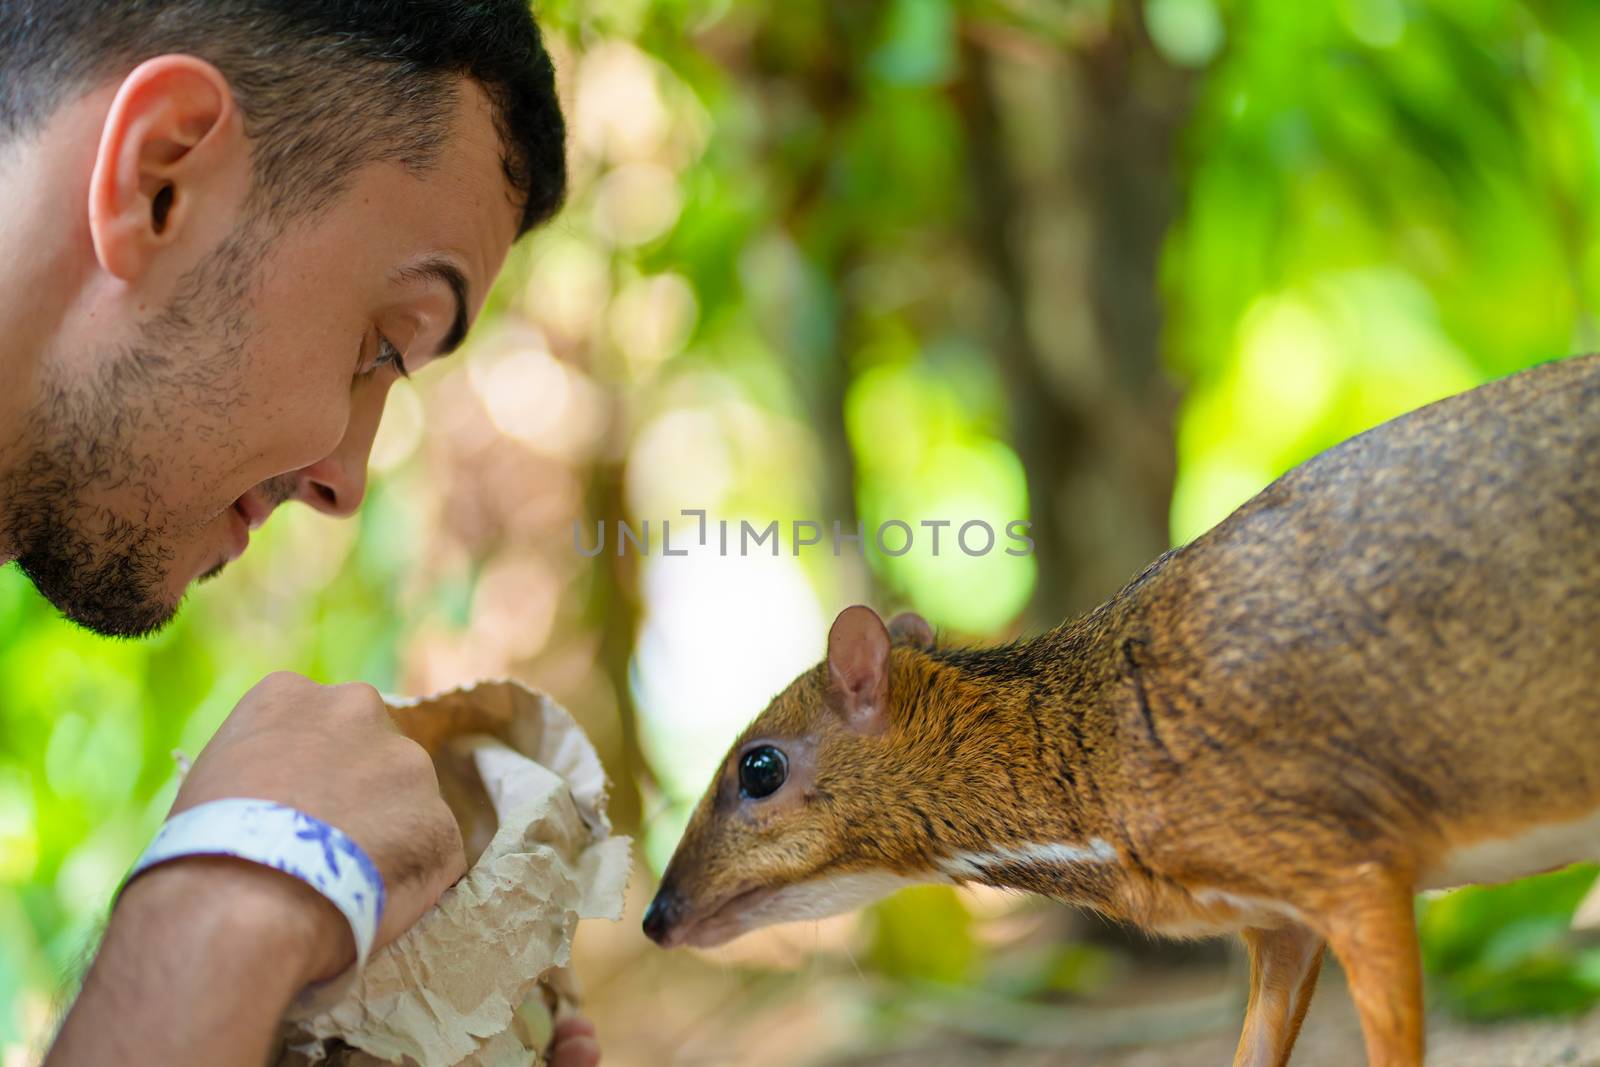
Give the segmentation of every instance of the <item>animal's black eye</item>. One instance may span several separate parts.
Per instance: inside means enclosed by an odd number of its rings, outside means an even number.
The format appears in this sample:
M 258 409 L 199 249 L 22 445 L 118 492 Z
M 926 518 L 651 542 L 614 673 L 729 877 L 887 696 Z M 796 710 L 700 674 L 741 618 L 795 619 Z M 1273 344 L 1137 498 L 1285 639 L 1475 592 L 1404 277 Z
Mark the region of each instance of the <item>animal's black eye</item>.
M 787 760 L 782 751 L 770 745 L 762 745 L 747 752 L 741 759 L 739 775 L 742 795 L 752 798 L 760 798 L 770 795 L 782 786 L 787 776 Z

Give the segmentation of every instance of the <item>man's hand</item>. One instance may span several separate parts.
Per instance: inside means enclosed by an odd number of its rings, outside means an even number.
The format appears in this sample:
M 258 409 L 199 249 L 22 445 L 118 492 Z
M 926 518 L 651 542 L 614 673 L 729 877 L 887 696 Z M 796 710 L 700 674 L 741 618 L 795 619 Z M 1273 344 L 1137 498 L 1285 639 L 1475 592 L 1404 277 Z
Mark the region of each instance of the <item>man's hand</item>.
M 440 795 L 435 769 L 426 751 L 398 731 L 375 689 L 360 683 L 324 687 L 294 674 L 279 673 L 268 676 L 245 696 L 199 756 L 181 786 L 172 809 L 174 814 L 219 798 L 246 797 L 276 801 L 300 810 L 344 831 L 369 854 L 384 878 L 389 899 L 373 947 L 381 947 L 410 927 L 466 869 L 459 826 Z M 326 951 L 306 982 L 331 977 L 354 961 L 354 942 L 346 919 L 324 898 L 303 883 L 307 907 L 322 915 L 326 931 L 320 942 Z
M 315 890 L 286 874 L 240 860 L 196 858 L 163 863 L 131 883 L 112 916 L 102 949 L 46 1063 L 51 1067 L 113 1063 L 260 1067 L 271 1047 L 278 1020 L 294 996 L 309 982 L 332 977 L 354 961 L 354 941 L 344 916 Z M 375 942 L 382 946 L 410 926 L 466 868 L 457 824 L 441 798 L 432 763 L 420 747 L 397 732 L 375 690 L 366 685 L 321 686 L 292 674 L 272 674 L 246 695 L 199 756 L 179 791 L 173 812 L 231 796 L 266 799 L 292 806 L 342 829 L 368 853 L 385 879 L 389 899 Z
M 548 1053 L 549 1067 L 597 1067 L 600 1060 L 600 1051 L 593 1024 L 584 1018 L 574 1016 L 556 1025 Z

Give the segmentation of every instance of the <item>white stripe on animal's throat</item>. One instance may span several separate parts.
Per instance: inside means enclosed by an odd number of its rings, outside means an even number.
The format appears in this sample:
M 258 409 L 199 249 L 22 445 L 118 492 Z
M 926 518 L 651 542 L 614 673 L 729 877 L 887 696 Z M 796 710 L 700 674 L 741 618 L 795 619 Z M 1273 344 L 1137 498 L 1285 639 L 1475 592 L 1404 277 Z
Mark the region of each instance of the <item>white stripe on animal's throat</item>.
M 1071 844 L 1055 842 L 1033 843 L 980 851 L 963 851 L 938 861 L 939 868 L 953 877 L 981 877 L 994 868 L 1010 866 L 1069 866 L 1106 864 L 1115 861 L 1119 855 L 1114 847 L 1103 839 L 1093 838 L 1086 844 Z

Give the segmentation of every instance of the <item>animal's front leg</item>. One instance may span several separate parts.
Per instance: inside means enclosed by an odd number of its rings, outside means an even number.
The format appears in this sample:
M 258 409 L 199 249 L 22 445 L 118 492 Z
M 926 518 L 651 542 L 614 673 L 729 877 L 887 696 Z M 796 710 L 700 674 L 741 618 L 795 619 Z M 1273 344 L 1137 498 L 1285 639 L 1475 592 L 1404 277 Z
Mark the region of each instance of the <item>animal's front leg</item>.
M 1250 928 L 1242 932 L 1251 963 L 1251 990 L 1244 1024 L 1233 1067 L 1285 1067 L 1316 985 L 1326 943 L 1319 935 L 1303 926 L 1293 925 L 1270 929 Z

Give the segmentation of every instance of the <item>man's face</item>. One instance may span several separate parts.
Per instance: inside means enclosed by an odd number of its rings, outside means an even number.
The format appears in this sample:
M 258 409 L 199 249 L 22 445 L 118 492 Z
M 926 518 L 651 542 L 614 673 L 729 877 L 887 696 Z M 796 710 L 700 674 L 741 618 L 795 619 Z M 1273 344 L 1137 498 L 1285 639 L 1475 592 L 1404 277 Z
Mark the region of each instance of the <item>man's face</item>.
M 501 147 L 487 99 L 475 85 L 464 82 L 451 133 L 434 167 L 418 175 L 391 164 L 365 166 L 328 210 L 269 235 L 244 218 L 228 240 L 179 283 L 177 296 L 161 314 L 137 324 L 105 323 L 106 346 L 91 358 L 59 360 L 54 365 L 88 367 L 83 375 L 54 374 L 24 429 L 26 459 L 0 488 L 18 564 L 67 617 L 104 634 L 148 633 L 171 618 L 191 581 L 214 573 L 245 550 L 250 534 L 279 503 L 296 498 L 334 516 L 353 515 L 364 495 L 367 459 L 389 388 L 400 374 L 396 351 L 411 374 L 455 342 L 485 296 L 515 237 L 518 216 L 501 165 Z

